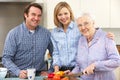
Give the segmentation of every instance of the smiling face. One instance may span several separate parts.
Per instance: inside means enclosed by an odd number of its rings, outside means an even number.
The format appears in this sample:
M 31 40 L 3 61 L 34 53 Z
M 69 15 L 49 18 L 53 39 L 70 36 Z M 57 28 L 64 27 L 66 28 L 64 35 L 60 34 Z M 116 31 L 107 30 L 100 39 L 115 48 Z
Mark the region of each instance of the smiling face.
M 95 30 L 94 25 L 94 21 L 88 16 L 81 16 L 83 17 L 79 17 L 77 20 L 78 27 L 80 31 L 85 37 L 89 38 L 94 35 Z
M 37 27 L 40 22 L 42 14 L 41 10 L 39 8 L 32 6 L 31 6 L 29 10 L 28 14 L 24 13 L 25 19 L 26 17 L 26 24 L 28 28 L 28 29 L 33 30 Z
M 60 23 L 64 26 L 68 26 L 71 20 L 70 15 L 70 14 L 69 10 L 65 7 L 63 7 L 58 13 L 57 17 Z

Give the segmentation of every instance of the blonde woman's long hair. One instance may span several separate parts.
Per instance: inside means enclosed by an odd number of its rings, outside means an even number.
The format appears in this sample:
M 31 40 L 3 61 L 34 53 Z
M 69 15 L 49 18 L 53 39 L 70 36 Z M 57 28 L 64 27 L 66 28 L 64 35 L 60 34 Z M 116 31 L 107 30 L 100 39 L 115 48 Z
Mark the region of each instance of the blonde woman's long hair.
M 72 10 L 70 6 L 67 2 L 59 2 L 54 9 L 54 23 L 58 28 L 60 24 L 60 23 L 57 17 L 58 14 L 63 7 L 64 7 L 68 9 L 70 13 L 70 17 L 73 22 L 74 20 L 74 16 Z

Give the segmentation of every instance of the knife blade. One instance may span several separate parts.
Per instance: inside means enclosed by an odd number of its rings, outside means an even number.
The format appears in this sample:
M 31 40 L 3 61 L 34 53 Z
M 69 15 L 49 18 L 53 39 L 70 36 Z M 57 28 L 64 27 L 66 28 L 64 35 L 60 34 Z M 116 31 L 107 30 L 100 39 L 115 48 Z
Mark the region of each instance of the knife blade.
M 70 77 L 79 77 L 83 75 L 84 73 L 83 72 L 79 72 L 79 73 L 67 74 L 63 75 L 65 76 Z

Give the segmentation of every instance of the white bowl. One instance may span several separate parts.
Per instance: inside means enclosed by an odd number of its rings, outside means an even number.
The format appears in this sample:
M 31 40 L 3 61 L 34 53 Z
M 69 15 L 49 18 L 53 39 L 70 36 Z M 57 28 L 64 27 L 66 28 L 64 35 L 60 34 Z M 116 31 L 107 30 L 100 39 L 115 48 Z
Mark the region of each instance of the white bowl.
M 7 68 L 4 68 L 0 67 L 0 78 L 5 78 L 5 77 L 7 73 Z

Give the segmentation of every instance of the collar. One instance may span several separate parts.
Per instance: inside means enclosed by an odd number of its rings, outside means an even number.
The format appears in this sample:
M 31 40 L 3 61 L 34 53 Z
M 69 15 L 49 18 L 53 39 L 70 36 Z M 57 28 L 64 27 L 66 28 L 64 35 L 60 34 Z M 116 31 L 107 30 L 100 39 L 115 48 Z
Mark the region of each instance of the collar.
M 25 31 L 27 31 L 29 34 L 30 31 L 27 27 L 24 21 L 23 24 L 22 24 Z M 40 26 L 37 26 L 34 32 L 38 31 L 39 27 Z
M 68 26 L 68 29 L 73 29 L 75 24 L 72 20 Z M 60 25 L 61 26 L 57 27 L 57 31 L 59 32 L 63 31 L 62 32 L 64 31 L 62 26 Z

